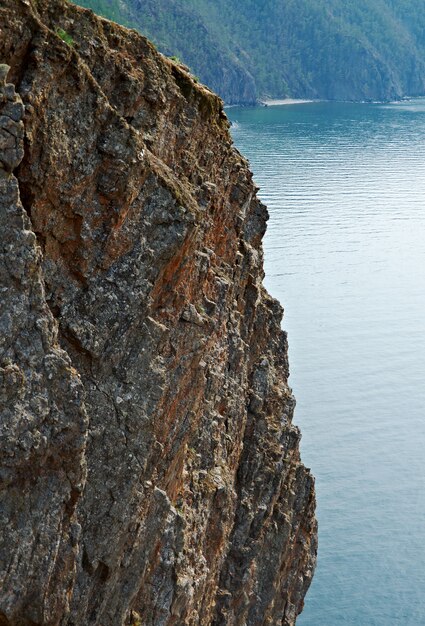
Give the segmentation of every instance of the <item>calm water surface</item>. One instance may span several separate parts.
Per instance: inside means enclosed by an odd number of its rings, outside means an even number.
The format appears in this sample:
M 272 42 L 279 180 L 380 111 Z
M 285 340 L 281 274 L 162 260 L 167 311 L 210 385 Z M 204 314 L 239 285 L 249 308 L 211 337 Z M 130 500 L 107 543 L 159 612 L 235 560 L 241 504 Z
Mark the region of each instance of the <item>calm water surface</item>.
M 425 626 L 425 99 L 392 105 L 320 103 L 252 109 L 230 108 L 228 115 L 235 123 L 232 130 L 236 145 L 249 160 L 271 216 L 265 242 L 266 286 L 285 306 L 284 328 L 289 330 L 291 381 L 297 400 L 296 421 L 303 431 L 302 452 L 304 463 L 312 468 L 316 477 L 319 527 L 319 561 L 299 626 Z

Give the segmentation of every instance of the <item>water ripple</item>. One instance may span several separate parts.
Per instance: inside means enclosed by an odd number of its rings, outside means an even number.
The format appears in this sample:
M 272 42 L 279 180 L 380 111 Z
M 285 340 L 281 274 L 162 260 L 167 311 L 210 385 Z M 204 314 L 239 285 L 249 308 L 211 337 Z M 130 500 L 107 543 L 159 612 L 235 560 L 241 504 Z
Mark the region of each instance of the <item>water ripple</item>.
M 300 106 L 229 110 L 230 116 L 239 123 L 232 130 L 238 149 L 250 159 L 262 200 L 267 204 L 271 215 L 265 241 L 266 286 L 285 306 L 284 326 L 289 331 L 291 380 L 298 401 L 296 419 L 303 431 L 302 455 L 305 463 L 313 468 L 317 481 L 320 546 L 318 569 L 303 612 L 297 623 L 301 626 L 425 626 L 425 544 L 423 540 L 423 522 L 425 518 L 425 473 L 423 467 L 425 440 L 425 99 L 382 105 L 319 103 Z

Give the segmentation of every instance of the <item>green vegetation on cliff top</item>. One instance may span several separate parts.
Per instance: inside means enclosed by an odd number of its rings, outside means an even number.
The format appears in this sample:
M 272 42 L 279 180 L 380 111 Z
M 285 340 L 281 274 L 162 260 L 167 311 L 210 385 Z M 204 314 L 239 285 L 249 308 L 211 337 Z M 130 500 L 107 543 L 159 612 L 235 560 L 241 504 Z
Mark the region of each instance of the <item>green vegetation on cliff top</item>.
M 248 103 L 262 97 L 280 97 L 284 96 L 349 100 L 391 99 L 405 95 L 425 94 L 425 2 L 420 0 L 287 0 L 135 0 L 80 0 L 79 3 L 111 19 L 136 28 L 151 39 L 164 54 L 176 56 L 189 66 L 200 79 L 219 93 L 229 103 Z

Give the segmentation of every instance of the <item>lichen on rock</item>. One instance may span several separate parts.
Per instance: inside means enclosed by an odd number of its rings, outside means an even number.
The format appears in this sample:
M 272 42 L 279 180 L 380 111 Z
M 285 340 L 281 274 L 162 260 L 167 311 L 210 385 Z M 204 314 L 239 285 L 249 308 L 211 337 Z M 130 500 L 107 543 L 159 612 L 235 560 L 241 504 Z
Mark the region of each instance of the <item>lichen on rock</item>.
M 22 120 L 24 111 L 22 101 L 19 95 L 15 93 L 14 85 L 5 83 L 10 68 L 7 64 L 0 64 L 0 168 L 8 172 L 12 172 L 21 162 L 24 154 L 23 147 L 24 128 Z
M 312 577 L 316 552 L 314 481 L 299 459 L 299 432 L 292 424 L 294 400 L 289 386 L 286 337 L 280 328 L 282 307 L 263 290 L 262 239 L 268 212 L 258 199 L 247 163 L 233 147 L 220 99 L 155 50 L 145 38 L 61 0 L 4 0 L 0 9 L 0 59 L 9 65 L 8 78 L 0 65 L 0 161 L 1 209 L 0 396 L 2 453 L 0 575 L 0 624 L 114 625 L 140 623 L 146 626 L 294 624 Z M 57 34 L 61 28 L 73 39 L 71 47 Z

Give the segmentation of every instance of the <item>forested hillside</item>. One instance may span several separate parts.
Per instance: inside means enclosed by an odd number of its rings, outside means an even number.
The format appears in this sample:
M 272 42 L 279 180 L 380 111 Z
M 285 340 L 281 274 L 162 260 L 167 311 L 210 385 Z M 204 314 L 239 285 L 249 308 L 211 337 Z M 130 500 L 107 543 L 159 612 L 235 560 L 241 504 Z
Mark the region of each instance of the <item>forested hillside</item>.
M 289 0 L 156 0 L 79 0 L 81 4 L 126 25 L 135 27 L 151 38 L 165 54 L 178 56 L 204 82 L 220 93 L 227 102 L 253 102 L 256 98 L 285 96 L 350 100 L 392 99 L 402 95 L 425 94 L 425 0 Z

